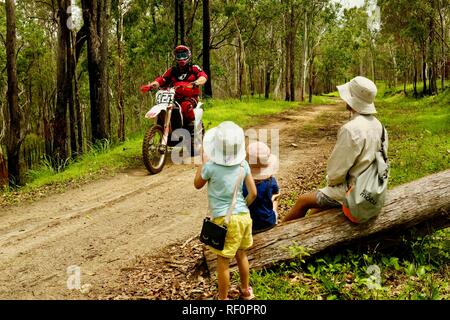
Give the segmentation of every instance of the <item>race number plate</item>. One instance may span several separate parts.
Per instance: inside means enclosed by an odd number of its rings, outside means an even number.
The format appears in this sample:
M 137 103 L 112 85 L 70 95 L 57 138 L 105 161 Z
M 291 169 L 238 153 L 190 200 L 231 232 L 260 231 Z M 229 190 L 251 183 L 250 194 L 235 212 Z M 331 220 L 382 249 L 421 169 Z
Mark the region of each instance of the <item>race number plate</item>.
M 158 91 L 156 95 L 156 104 L 167 104 L 173 99 L 174 95 L 174 93 L 173 92 L 165 91 Z

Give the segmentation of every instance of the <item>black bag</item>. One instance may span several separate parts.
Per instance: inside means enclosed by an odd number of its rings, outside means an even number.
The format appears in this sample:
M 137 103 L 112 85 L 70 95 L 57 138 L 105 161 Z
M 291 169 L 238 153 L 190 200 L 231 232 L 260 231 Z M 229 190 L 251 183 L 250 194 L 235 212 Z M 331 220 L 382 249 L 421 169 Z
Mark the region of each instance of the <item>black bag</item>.
M 203 224 L 200 236 L 200 241 L 205 244 L 210 246 L 218 250 L 223 250 L 225 242 L 225 239 L 227 231 L 227 227 L 216 224 L 211 221 L 210 217 L 204 217 Z
M 199 238 L 201 242 L 214 248 L 220 251 L 224 249 L 225 241 L 227 230 L 227 224 L 229 223 L 232 212 L 236 204 L 237 190 L 240 185 L 243 168 L 241 163 L 240 169 L 240 173 L 234 189 L 233 197 L 231 205 L 228 210 L 227 214 L 224 221 L 224 225 L 219 225 L 214 223 L 208 216 L 204 218 L 201 232 Z

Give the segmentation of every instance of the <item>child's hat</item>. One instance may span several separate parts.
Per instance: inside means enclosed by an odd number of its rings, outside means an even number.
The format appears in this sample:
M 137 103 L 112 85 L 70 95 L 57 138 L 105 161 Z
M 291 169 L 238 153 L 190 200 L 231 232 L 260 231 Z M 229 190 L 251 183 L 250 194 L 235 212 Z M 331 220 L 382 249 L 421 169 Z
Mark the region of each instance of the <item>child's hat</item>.
M 259 180 L 263 180 L 268 178 L 274 174 L 278 171 L 279 163 L 278 158 L 272 154 L 270 149 L 265 143 L 258 141 L 250 143 L 247 149 L 248 156 L 248 160 L 253 178 Z
M 243 129 L 231 121 L 224 121 L 216 127 L 208 130 L 205 134 L 203 142 L 203 147 L 208 159 L 219 165 L 230 166 L 239 164 L 246 158 L 245 145 L 245 138 Z

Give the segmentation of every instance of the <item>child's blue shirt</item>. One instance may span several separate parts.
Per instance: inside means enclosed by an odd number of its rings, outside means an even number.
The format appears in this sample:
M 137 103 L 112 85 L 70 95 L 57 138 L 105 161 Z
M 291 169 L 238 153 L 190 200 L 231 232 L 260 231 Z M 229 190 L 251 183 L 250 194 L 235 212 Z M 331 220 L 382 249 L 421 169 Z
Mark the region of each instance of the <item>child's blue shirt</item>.
M 269 228 L 276 224 L 276 214 L 273 209 L 272 195 L 279 193 L 279 187 L 274 176 L 256 183 L 257 193 L 257 197 L 253 203 L 249 206 L 251 217 L 253 221 L 253 231 L 257 231 Z M 243 196 L 246 197 L 248 192 L 244 184 L 243 191 Z
M 208 197 L 210 212 L 213 218 L 225 216 L 231 204 L 234 190 L 240 171 L 240 165 L 228 166 L 219 165 L 211 161 L 204 164 L 201 172 L 201 176 L 204 180 L 208 180 Z M 236 205 L 232 213 L 236 214 L 245 212 L 249 212 L 242 190 L 243 182 L 248 174 L 250 174 L 250 170 L 248 162 L 244 160 L 242 163 L 243 167 L 242 174 L 242 181 L 238 187 Z

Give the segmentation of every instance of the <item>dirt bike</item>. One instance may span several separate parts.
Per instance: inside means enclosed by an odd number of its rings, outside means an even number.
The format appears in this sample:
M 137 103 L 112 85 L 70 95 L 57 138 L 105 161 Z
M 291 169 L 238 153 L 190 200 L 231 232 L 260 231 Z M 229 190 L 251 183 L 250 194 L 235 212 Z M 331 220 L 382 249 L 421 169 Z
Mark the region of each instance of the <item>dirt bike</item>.
M 179 103 L 175 99 L 175 95 L 178 89 L 194 88 L 192 84 L 164 88 L 160 88 L 155 95 L 155 104 L 145 115 L 146 118 L 155 120 L 154 124 L 148 129 L 144 136 L 142 149 L 144 165 L 150 173 L 155 174 L 159 173 L 163 168 L 165 164 L 167 156 L 175 147 L 180 144 L 179 140 L 180 136 L 178 134 L 172 135 L 178 129 L 183 129 L 188 130 L 190 137 L 190 143 L 187 149 L 190 150 L 190 156 L 195 156 L 200 149 L 204 132 L 202 117 L 203 115 L 202 102 L 198 102 L 194 110 L 195 120 L 188 123 L 184 121 Z M 141 86 L 141 92 L 151 91 L 154 89 L 148 86 Z M 181 135 L 184 141 L 186 136 Z

